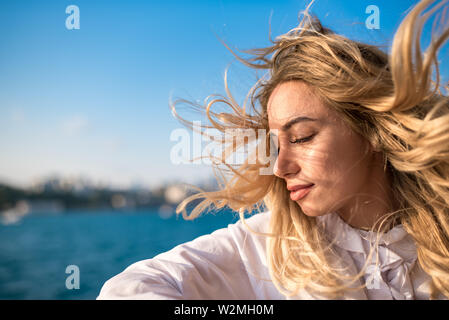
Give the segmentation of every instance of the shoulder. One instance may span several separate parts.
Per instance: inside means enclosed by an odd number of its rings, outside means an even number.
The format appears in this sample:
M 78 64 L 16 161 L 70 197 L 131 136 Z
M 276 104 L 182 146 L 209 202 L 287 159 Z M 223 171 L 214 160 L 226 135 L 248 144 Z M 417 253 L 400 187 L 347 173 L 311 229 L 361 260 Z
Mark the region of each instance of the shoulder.
M 266 266 L 265 244 L 264 237 L 254 234 L 254 232 L 266 232 L 268 228 L 269 212 L 255 214 L 245 219 L 245 224 L 240 220 L 216 231 L 181 244 L 166 252 L 161 253 L 150 259 L 142 260 L 131 265 L 119 274 L 107 281 L 102 288 L 99 298 L 148 298 L 153 299 L 170 298 L 174 299 L 183 298 L 202 298 L 206 297 L 233 298 L 242 297 L 253 298 L 257 296 L 257 292 L 253 289 L 252 280 L 248 278 L 248 271 L 254 270 L 259 271 Z
M 214 231 L 210 236 L 226 241 L 225 239 L 229 240 L 237 251 L 240 256 L 257 255 L 262 259 L 265 253 L 265 245 L 267 237 L 264 235 L 269 232 L 269 224 L 271 213 L 269 211 L 258 213 L 244 219 L 245 220 L 239 219 L 235 224 L 230 224 L 225 228 Z M 205 238 L 210 237 L 207 234 Z
M 230 224 L 226 227 L 218 229 L 209 234 L 203 235 L 192 240 L 181 244 L 175 247 L 170 251 L 159 254 L 154 258 L 165 258 L 169 257 L 174 258 L 173 254 L 185 251 L 189 251 L 190 255 L 197 255 L 206 260 L 222 259 L 219 257 L 226 257 L 230 259 L 236 259 L 240 260 L 249 256 L 257 257 L 264 260 L 265 248 L 265 238 L 262 234 L 268 232 L 270 212 L 261 212 L 253 215 L 244 219 L 244 223 L 240 218 L 237 222 Z

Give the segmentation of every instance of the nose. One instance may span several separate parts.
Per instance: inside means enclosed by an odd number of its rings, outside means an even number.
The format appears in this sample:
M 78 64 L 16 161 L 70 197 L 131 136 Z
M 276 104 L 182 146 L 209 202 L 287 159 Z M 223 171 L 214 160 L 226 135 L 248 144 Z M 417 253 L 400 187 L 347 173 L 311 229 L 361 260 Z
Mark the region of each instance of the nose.
M 282 149 L 284 148 L 280 148 L 278 151 L 278 156 L 275 162 L 273 172 L 277 177 L 284 179 L 288 178 L 289 176 L 293 176 L 297 174 L 300 170 L 300 167 L 294 157 L 287 152 Z

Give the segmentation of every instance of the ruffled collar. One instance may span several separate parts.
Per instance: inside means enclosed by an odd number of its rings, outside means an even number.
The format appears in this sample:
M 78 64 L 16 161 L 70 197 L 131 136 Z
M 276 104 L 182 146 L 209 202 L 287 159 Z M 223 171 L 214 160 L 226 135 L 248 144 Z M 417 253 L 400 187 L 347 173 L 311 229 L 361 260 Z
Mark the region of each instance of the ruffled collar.
M 385 233 L 379 233 L 372 231 L 367 231 L 355 228 L 346 223 L 337 213 L 330 213 L 326 215 L 318 217 L 317 218 L 326 231 L 327 235 L 330 236 L 330 240 L 334 240 L 336 245 L 346 250 L 361 253 L 366 253 L 366 245 L 370 243 L 374 245 L 379 236 L 378 244 L 381 246 L 388 246 L 400 241 L 407 237 L 408 233 L 404 229 L 402 225 L 395 226 L 395 227 Z
M 396 226 L 385 233 L 379 233 L 371 231 L 366 231 L 354 228 L 342 220 L 340 216 L 336 213 L 331 213 L 317 218 L 318 222 L 324 229 L 328 238 L 335 246 L 354 254 L 362 257 L 363 262 L 370 258 L 370 262 L 365 270 L 365 278 L 367 290 L 370 290 L 370 296 L 379 299 L 414 299 L 414 292 L 412 283 L 410 277 L 410 273 L 417 259 L 416 248 L 413 238 L 405 231 L 402 225 Z M 374 254 L 368 255 L 374 246 L 375 249 Z

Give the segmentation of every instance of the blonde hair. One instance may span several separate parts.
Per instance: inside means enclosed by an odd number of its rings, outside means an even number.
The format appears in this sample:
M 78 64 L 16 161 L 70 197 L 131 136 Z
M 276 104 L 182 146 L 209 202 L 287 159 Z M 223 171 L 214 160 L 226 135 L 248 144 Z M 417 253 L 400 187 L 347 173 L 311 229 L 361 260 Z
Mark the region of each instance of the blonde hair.
M 384 155 L 386 169 L 390 175 L 393 191 L 400 207 L 383 219 L 383 227 L 391 226 L 391 220 L 399 221 L 416 242 L 418 263 L 431 278 L 431 299 L 439 292 L 449 298 L 449 100 L 441 91 L 437 54 L 449 35 L 449 29 L 431 30 L 434 37 L 423 55 L 420 46 L 420 38 L 424 23 L 444 5 L 445 1 L 436 4 L 431 0 L 423 0 L 416 5 L 403 20 L 395 35 L 390 55 L 373 46 L 348 39 L 324 27 L 317 18 L 308 13 L 311 3 L 304 12 L 298 26 L 271 42 L 272 46 L 243 51 L 253 56 L 246 59 L 240 57 L 225 45 L 242 63 L 252 68 L 269 70 L 268 78 L 261 77 L 251 89 L 242 107 L 238 105 L 229 90 L 225 73 L 226 97 L 212 95 L 212 100 L 196 106 L 203 109 L 211 124 L 208 128 L 214 128 L 223 133 L 229 128 L 268 129 L 267 103 L 271 93 L 278 84 L 291 80 L 299 80 L 309 85 L 328 106 L 335 109 L 348 124 Z M 246 162 L 237 166 L 227 163 L 224 151 L 223 156 L 214 159 L 220 189 L 216 191 L 201 191 L 184 200 L 177 208 L 177 213 L 182 213 L 185 219 L 193 219 L 209 207 L 222 208 L 226 206 L 238 212 L 244 223 L 244 212 L 267 209 L 271 211 L 270 229 L 267 253 L 270 274 L 277 288 L 286 295 L 294 295 L 302 288 L 333 298 L 355 288 L 351 285 L 363 275 L 362 271 L 345 283 L 343 273 L 334 263 L 338 259 L 315 219 L 304 214 L 298 204 L 290 199 L 284 180 L 272 175 L 261 175 L 259 169 L 268 166 L 257 159 L 256 163 Z M 230 107 L 230 112 L 215 113 L 210 108 L 217 103 L 223 103 Z M 187 215 L 186 206 L 196 199 L 204 199 Z M 172 104 L 174 115 L 189 127 L 190 122 L 181 118 L 176 112 L 175 105 L 186 100 L 179 100 Z M 242 146 L 232 142 L 226 145 L 226 150 L 235 152 Z M 252 143 L 243 139 L 243 144 Z M 251 105 L 247 109 L 248 98 Z

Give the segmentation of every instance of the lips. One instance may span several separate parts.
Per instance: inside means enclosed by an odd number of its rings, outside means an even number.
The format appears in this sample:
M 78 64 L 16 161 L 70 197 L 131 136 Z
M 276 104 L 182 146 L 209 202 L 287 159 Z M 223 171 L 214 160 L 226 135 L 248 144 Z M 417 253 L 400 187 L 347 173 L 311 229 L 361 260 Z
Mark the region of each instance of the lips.
M 288 186 L 287 189 L 290 191 L 296 191 L 296 190 L 305 188 L 315 185 L 312 183 L 309 184 L 299 185 Z
M 314 184 L 310 184 L 308 185 L 299 185 L 288 187 L 288 190 L 292 192 L 290 192 L 290 197 L 292 201 L 297 201 L 305 197 L 310 191 L 313 188 Z

